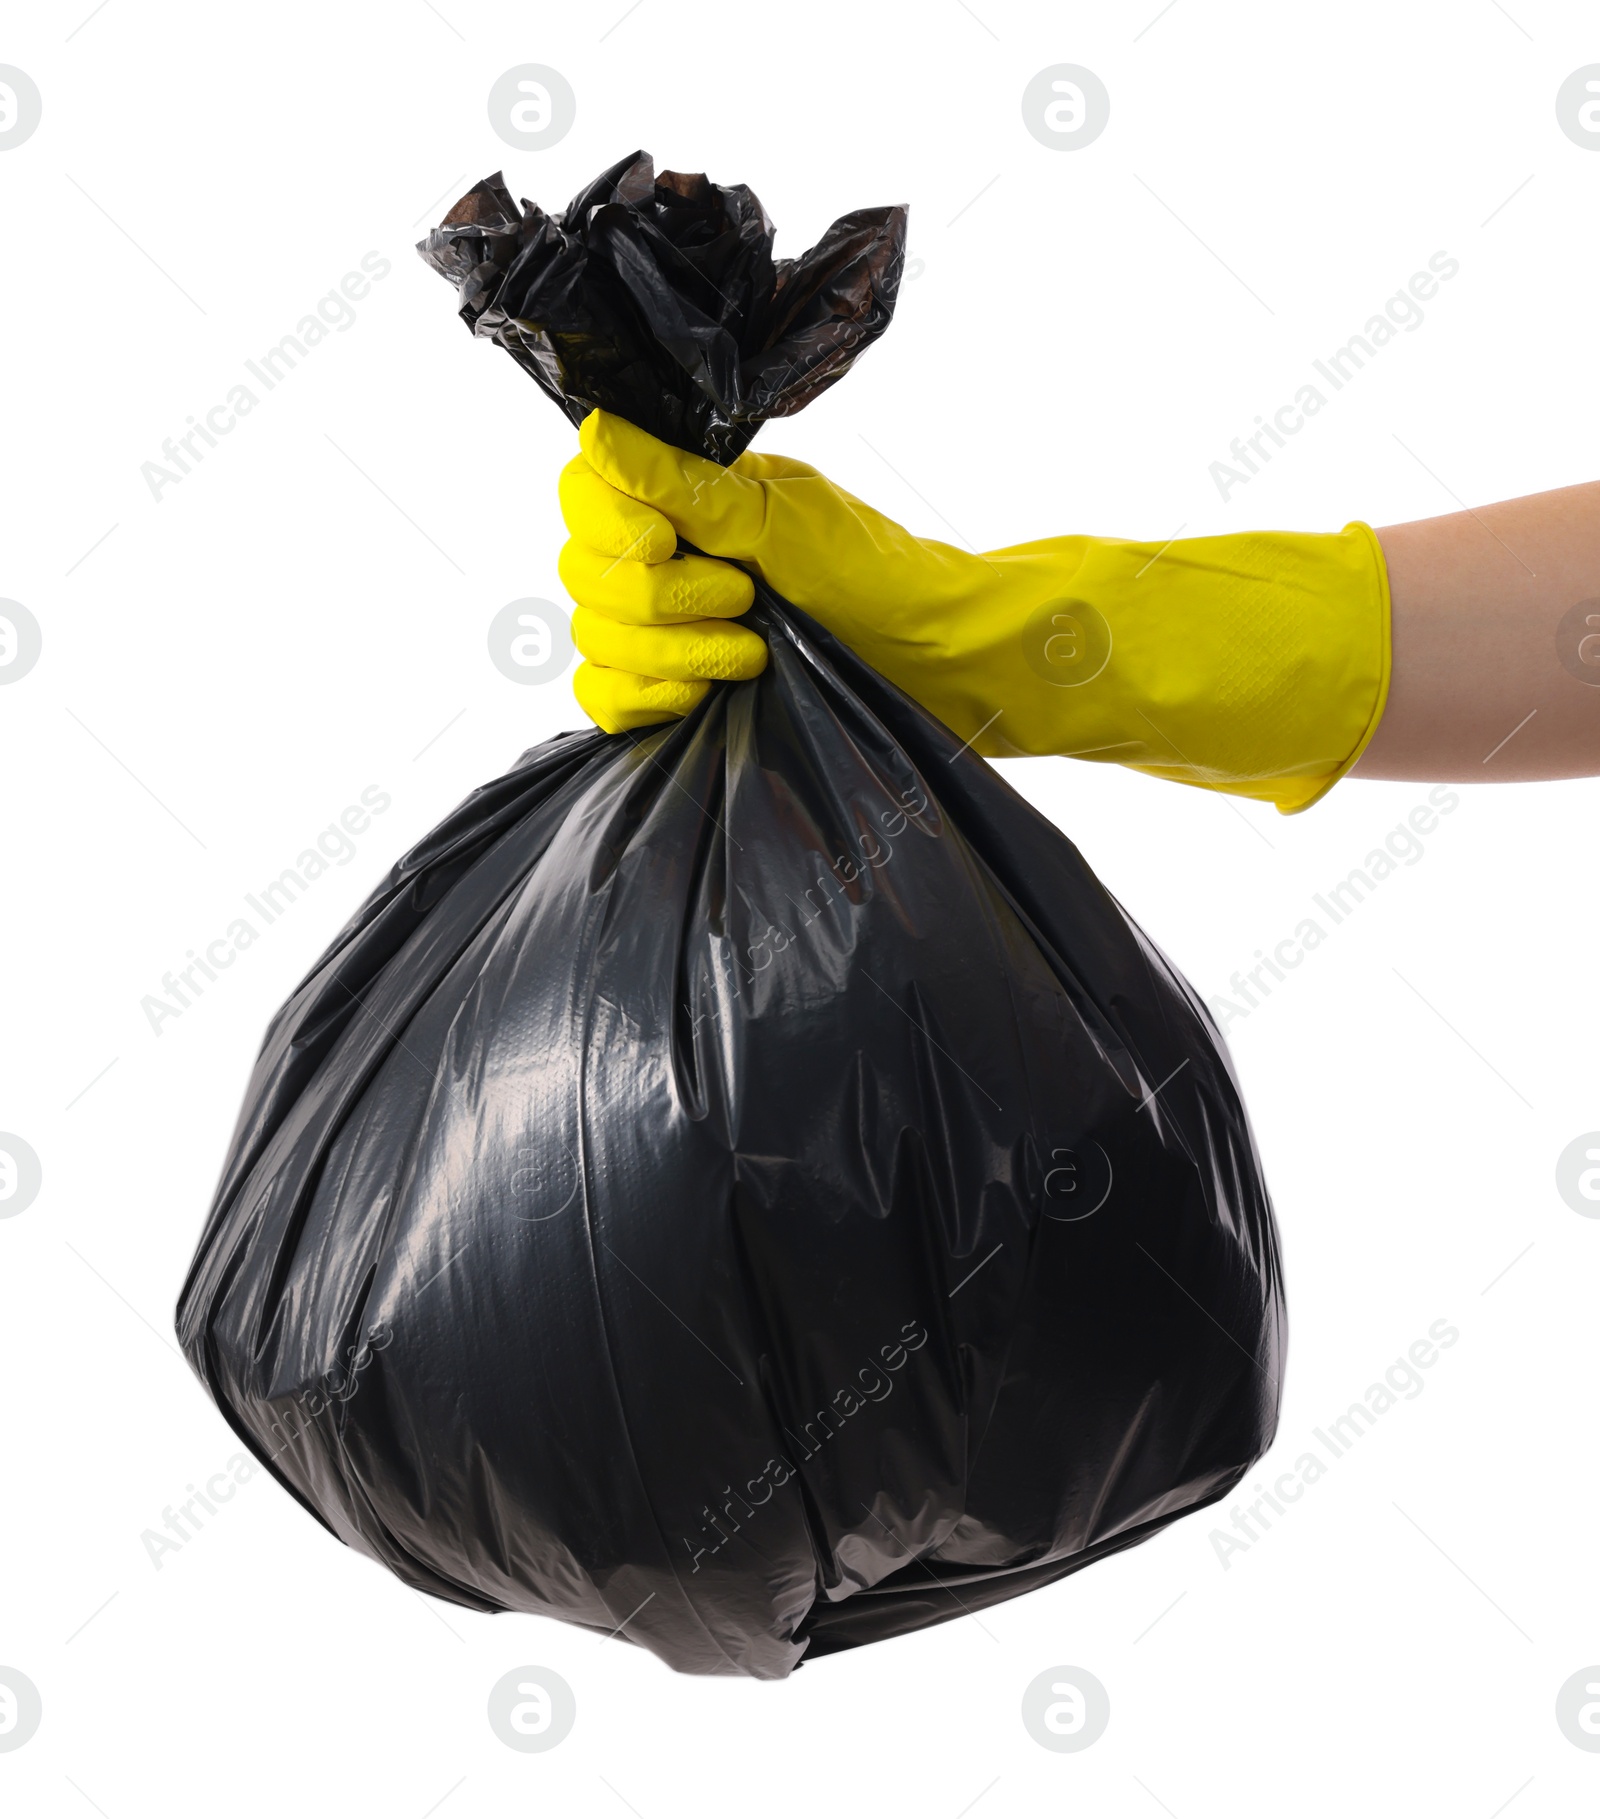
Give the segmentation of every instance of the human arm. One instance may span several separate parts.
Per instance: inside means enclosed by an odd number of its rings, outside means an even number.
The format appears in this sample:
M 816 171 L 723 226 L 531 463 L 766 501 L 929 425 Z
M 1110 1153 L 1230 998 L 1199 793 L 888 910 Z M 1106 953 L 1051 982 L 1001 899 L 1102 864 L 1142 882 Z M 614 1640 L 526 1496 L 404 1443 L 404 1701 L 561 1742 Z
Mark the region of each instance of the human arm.
M 1540 712 L 1502 713 L 1536 685 L 1567 690 L 1555 741 L 1532 748 L 1544 767 L 1509 774 L 1568 775 L 1599 768 L 1585 665 L 1555 661 L 1555 607 L 1581 580 L 1600 488 L 1382 532 L 1354 523 L 1339 533 L 1249 533 L 1155 544 L 1071 535 L 980 554 L 914 536 L 801 463 L 751 454 L 724 470 L 596 411 L 581 427 L 582 454 L 562 473 L 562 504 L 572 536 L 561 560 L 584 664 L 574 685 L 585 710 L 612 731 L 688 713 L 715 679 L 748 679 L 766 662 L 760 638 L 735 622 L 753 597 L 748 574 L 707 557 L 673 557 L 679 538 L 738 562 L 818 619 L 980 752 L 993 756 L 1052 753 L 1128 765 L 1150 774 L 1274 802 L 1285 813 L 1308 807 L 1354 766 L 1362 776 L 1479 777 L 1521 719 L 1531 731 Z M 1391 640 L 1390 566 L 1399 576 L 1403 629 Z M 1507 529 L 1528 543 L 1534 558 L 1513 557 Z M 1523 580 L 1508 590 L 1494 578 L 1510 566 Z M 1518 643 L 1515 663 L 1496 654 L 1508 637 Z M 1589 645 L 1570 643 L 1600 659 L 1600 623 Z M 1500 572 L 1484 565 L 1485 544 L 1500 557 Z
M 1391 588 L 1393 661 L 1386 711 L 1352 774 L 1364 778 L 1431 781 L 1529 781 L 1600 773 L 1600 483 L 1588 483 L 1453 514 L 1378 529 Z

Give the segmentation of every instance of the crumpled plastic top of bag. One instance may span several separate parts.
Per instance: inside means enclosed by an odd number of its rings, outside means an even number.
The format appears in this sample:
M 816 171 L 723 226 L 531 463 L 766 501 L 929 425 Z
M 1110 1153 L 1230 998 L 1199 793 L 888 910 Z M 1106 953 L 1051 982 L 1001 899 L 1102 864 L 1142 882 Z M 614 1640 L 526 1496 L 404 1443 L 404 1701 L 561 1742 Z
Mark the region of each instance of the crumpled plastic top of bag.
M 1277 1417 L 1285 1318 L 1276 1231 L 1242 1104 L 1219 1036 L 1195 994 L 1061 834 L 946 728 L 758 578 L 750 616 L 771 650 L 760 678 L 715 687 L 687 719 L 622 735 L 561 733 L 475 792 L 400 860 L 276 1015 L 257 1063 L 177 1315 L 183 1350 L 232 1426 L 278 1481 L 335 1534 L 419 1591 L 475 1609 L 546 1614 L 643 1647 L 682 1672 L 780 1678 L 814 1658 L 966 1617 L 1074 1572 L 1229 1494 L 1270 1441 Z M 850 217 L 829 258 L 767 268 L 769 228 L 752 196 L 622 161 L 553 224 L 480 184 L 422 248 L 460 287 L 477 326 L 515 289 L 497 334 L 576 418 L 598 398 L 706 453 L 814 393 L 889 316 L 904 220 L 891 208 Z M 706 297 L 700 256 L 747 306 L 721 316 Z M 793 384 L 765 360 L 778 345 L 810 367 Z
M 499 342 L 577 424 L 597 405 L 678 446 L 727 464 L 743 451 L 763 421 L 795 413 L 837 380 L 889 322 L 902 268 L 907 210 L 903 206 L 857 210 L 836 220 L 815 247 L 798 259 L 773 258 L 774 227 L 749 187 L 711 184 L 703 174 L 655 173 L 650 155 L 638 151 L 604 171 L 557 216 L 525 201 L 518 209 L 497 172 L 468 191 L 418 249 L 429 264 L 459 287 L 460 314 L 476 334 Z

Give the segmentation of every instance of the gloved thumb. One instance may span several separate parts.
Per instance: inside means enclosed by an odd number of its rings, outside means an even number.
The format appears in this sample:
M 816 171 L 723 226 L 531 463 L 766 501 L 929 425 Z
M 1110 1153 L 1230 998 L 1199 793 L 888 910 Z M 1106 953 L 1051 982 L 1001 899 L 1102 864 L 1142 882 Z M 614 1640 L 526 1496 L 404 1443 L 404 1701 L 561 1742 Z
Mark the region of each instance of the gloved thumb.
M 766 514 L 763 483 L 663 442 L 617 415 L 597 409 L 584 418 L 579 431 L 580 448 L 587 461 L 612 487 L 659 510 L 679 535 L 705 553 L 740 560 L 755 560 Z

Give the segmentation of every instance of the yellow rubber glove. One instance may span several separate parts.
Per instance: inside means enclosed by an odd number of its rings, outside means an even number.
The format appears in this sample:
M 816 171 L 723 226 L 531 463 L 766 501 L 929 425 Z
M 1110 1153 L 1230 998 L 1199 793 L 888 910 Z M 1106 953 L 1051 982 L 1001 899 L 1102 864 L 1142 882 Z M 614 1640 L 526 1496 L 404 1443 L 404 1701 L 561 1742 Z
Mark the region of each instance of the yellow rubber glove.
M 777 592 L 809 613 L 985 756 L 1056 754 L 1121 763 L 1157 776 L 1303 809 L 1323 795 L 1357 760 L 1383 714 L 1390 664 L 1388 573 L 1375 534 L 1359 522 L 1336 534 L 1254 533 L 1151 544 L 1070 535 L 979 555 L 912 535 L 799 462 L 747 452 L 728 469 L 679 450 L 600 410 L 581 424 L 580 453 L 562 473 L 559 493 L 570 536 L 559 572 L 576 604 L 572 632 L 585 661 L 573 684 L 581 706 L 606 731 L 622 731 L 689 713 L 715 679 L 749 679 L 765 666 L 763 640 L 732 621 L 752 603 L 750 577 L 704 556 L 673 557 L 678 535 L 705 551 L 746 564 Z

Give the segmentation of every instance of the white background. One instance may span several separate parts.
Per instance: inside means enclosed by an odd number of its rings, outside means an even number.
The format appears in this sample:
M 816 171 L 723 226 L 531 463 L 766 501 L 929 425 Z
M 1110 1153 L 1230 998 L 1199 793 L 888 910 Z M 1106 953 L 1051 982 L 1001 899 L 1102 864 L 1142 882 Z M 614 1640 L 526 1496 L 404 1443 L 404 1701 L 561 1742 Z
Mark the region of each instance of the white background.
M 1419 1807 L 1484 1818 L 1593 1811 L 1600 1766 L 1556 1728 L 1556 1689 L 1599 1656 L 1595 1357 L 1600 1231 L 1556 1194 L 1557 1154 L 1600 1121 L 1593 909 L 1600 782 L 1464 788 L 1459 810 L 1230 1037 L 1283 1224 L 1293 1337 L 1274 1475 L 1439 1318 L 1461 1339 L 1258 1544 L 1220 1565 L 1210 1511 L 1080 1576 L 971 1620 L 820 1662 L 779 1685 L 677 1678 L 646 1653 L 543 1621 L 432 1606 L 332 1540 L 261 1473 L 157 1571 L 140 1535 L 239 1449 L 170 1343 L 171 1310 L 269 1013 L 388 865 L 467 791 L 578 715 L 566 683 L 518 688 L 488 662 L 487 621 L 520 594 L 560 599 L 555 478 L 575 435 L 503 353 L 470 339 L 411 245 L 471 181 L 504 165 L 512 190 L 553 206 L 626 151 L 756 187 L 794 254 L 848 207 L 909 201 L 913 266 L 893 329 L 838 388 L 760 445 L 800 455 L 919 530 L 985 547 L 1069 530 L 1142 536 L 1403 520 L 1596 477 L 1600 161 L 1557 130 L 1557 86 L 1600 54 L 1600 18 L 1574 0 L 1282 3 L 1130 0 L 1052 9 L 1005 0 L 805 9 L 665 0 L 563 10 L 452 0 L 238 9 L 116 0 L 8 5 L 0 49 L 44 94 L 41 129 L 1 159 L 1 589 L 41 621 L 44 659 L 0 700 L 5 902 L 0 1124 L 39 1151 L 44 1190 L 0 1231 L 1 1659 L 42 1689 L 43 1727 L 0 1763 L 0 1807 L 21 1814 L 641 1814 L 1176 1815 Z M 1298 820 L 1093 765 L 1005 765 L 1207 996 L 1296 924 L 1427 792 L 1353 781 Z M 1223 503 L 1207 470 L 1442 248 L 1461 274 L 1260 476 Z M 153 1035 L 139 1001 L 374 783 L 393 807 L 201 1000 Z M 139 471 L 373 249 L 393 263 L 357 312 L 158 504 Z M 546 1755 L 508 1751 L 485 1722 L 487 1688 L 521 1664 L 553 1667 L 576 1689 L 577 1727 Z M 1087 1667 L 1110 1689 L 1111 1726 L 1081 1755 L 1045 1752 L 1020 1724 L 1021 1689 L 1059 1664 Z M 537 155 L 501 143 L 484 111 L 493 79 L 529 60 L 562 70 L 578 97 L 574 130 Z M 1077 153 L 1037 144 L 1019 111 L 1028 78 L 1058 61 L 1092 67 L 1112 94 L 1110 128 Z

